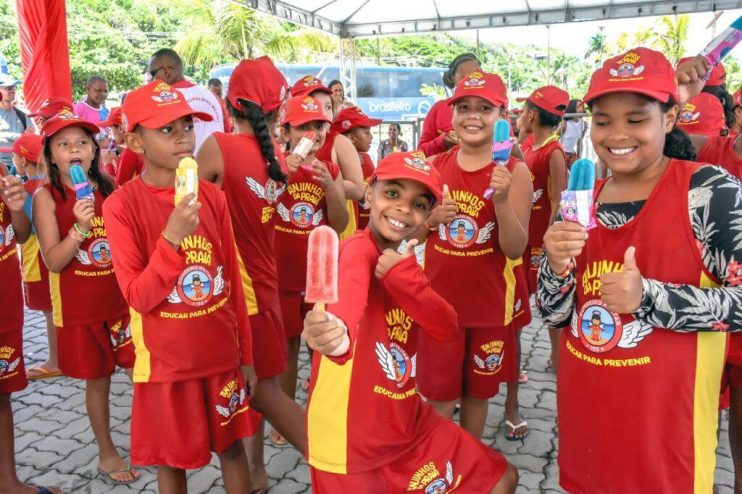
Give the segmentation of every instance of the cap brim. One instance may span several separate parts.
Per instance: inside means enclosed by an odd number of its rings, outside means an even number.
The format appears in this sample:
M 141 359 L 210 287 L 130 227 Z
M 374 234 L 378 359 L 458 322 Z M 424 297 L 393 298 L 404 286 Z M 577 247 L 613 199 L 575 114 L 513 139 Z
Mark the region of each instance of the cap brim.
M 94 134 L 98 134 L 100 132 L 100 128 L 95 124 L 89 121 L 73 119 L 62 119 L 49 125 L 42 129 L 43 137 L 47 138 L 51 137 L 62 130 L 69 127 L 79 127 L 88 130 Z
M 12 147 L 0 147 L 0 153 L 10 153 L 14 150 L 13 149 Z
M 602 96 L 613 93 L 624 92 L 640 94 L 659 101 L 662 103 L 667 103 L 672 95 L 666 92 L 649 90 L 650 89 L 634 88 L 630 89 L 626 88 L 608 88 L 603 90 L 586 94 L 582 101 L 587 104 Z
M 291 126 L 298 126 L 303 125 L 307 123 L 316 121 L 320 121 L 332 124 L 330 120 L 325 117 L 318 118 L 313 116 L 302 116 L 301 118 L 295 119 L 287 119 L 289 118 L 284 119 L 283 124 L 287 124 Z
M 561 111 L 553 109 L 548 108 L 541 104 L 540 105 L 538 101 L 534 101 L 530 99 L 527 99 L 530 103 L 539 108 L 551 114 L 562 117 L 566 114 L 566 106 L 565 104 L 565 109 Z
M 140 125 L 146 128 L 157 129 L 161 128 L 174 121 L 190 115 L 204 121 L 212 121 L 213 117 L 209 113 L 193 111 L 189 108 L 182 108 L 182 110 L 175 109 L 168 111 L 161 111 L 150 117 L 137 122 L 133 126 Z M 133 128 L 128 130 L 133 131 Z
M 113 121 L 105 120 L 107 121 L 100 122 L 99 121 L 98 126 L 102 128 L 106 128 L 122 124 L 121 120 Z
M 436 191 L 431 188 L 430 184 L 416 176 L 411 174 L 399 173 L 390 173 L 380 172 L 382 173 L 375 172 L 371 177 L 368 184 L 372 184 L 377 180 L 411 180 L 419 183 L 427 188 L 430 193 L 434 196 L 439 205 L 442 201 L 442 191 Z
M 507 106 L 507 100 L 503 101 L 499 101 L 492 98 L 489 98 L 479 94 L 469 94 L 465 95 L 460 95 L 457 97 L 453 96 L 447 100 L 447 105 L 451 106 L 458 101 L 467 97 L 477 97 L 485 100 L 497 107 L 503 107 Z

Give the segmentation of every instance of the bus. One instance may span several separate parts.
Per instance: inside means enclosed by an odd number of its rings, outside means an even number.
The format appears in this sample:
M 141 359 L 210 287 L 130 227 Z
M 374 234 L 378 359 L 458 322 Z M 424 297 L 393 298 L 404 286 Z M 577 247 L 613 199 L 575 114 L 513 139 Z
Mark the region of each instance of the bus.
M 422 95 L 423 86 L 442 86 L 442 76 L 446 69 L 440 68 L 427 68 L 360 66 L 356 68 L 356 85 L 357 93 L 352 101 L 372 118 L 377 118 L 387 121 L 414 121 L 425 117 L 432 106 L 436 101 L 435 97 Z M 286 78 L 290 86 L 305 75 L 313 75 L 327 85 L 333 80 L 339 79 L 340 72 L 338 66 L 277 64 L 278 68 Z M 226 94 L 230 76 L 236 64 L 227 64 L 215 67 L 210 73 L 210 77 L 221 80 Z

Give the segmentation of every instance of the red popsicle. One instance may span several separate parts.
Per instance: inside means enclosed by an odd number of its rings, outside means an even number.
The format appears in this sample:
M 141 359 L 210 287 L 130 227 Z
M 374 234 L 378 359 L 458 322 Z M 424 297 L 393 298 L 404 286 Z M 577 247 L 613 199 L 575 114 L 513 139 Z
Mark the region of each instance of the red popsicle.
M 310 233 L 308 241 L 306 290 L 305 301 L 309 303 L 316 303 L 315 310 L 324 311 L 325 305 L 338 302 L 337 286 L 338 282 L 338 249 L 339 240 L 335 231 L 328 226 L 322 224 Z

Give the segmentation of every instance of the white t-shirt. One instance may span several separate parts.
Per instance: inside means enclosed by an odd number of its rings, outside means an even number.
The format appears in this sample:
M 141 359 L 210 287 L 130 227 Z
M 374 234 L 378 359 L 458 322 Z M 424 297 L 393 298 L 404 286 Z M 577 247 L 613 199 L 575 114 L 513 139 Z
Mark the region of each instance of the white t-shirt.
M 194 118 L 194 127 L 196 142 L 194 153 L 197 151 L 208 136 L 217 131 L 224 132 L 225 128 L 222 108 L 216 96 L 206 88 L 196 85 L 184 80 L 171 85 L 181 92 L 193 110 L 210 114 L 214 120 L 210 122 Z
M 561 137 L 561 143 L 565 152 L 570 153 L 575 153 L 577 144 L 583 132 L 584 126 L 582 119 L 576 120 L 566 120 L 564 130 Z

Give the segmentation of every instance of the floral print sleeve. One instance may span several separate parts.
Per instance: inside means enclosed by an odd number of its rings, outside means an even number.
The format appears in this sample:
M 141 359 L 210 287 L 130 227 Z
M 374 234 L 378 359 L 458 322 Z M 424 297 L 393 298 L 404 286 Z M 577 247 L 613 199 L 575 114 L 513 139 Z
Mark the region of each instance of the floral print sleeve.
M 706 269 L 722 283 L 720 288 L 700 288 L 689 285 L 673 285 L 650 279 L 643 279 L 644 292 L 641 306 L 633 315 L 650 325 L 681 331 L 742 331 L 742 190 L 739 181 L 721 168 L 706 166 L 700 168 L 692 177 L 688 197 L 690 222 Z M 573 273 L 562 279 L 551 271 L 544 256 L 540 265 L 537 296 L 541 313 L 549 328 L 565 327 L 569 322 L 574 304 L 575 281 Z M 609 228 L 621 226 L 634 218 L 643 206 L 642 202 L 598 205 L 598 220 Z

